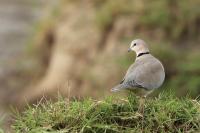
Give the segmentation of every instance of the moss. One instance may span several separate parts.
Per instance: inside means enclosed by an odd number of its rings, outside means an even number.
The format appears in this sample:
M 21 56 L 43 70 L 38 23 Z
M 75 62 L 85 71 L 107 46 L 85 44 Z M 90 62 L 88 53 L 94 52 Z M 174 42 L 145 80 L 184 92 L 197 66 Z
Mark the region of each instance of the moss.
M 43 132 L 86 132 L 149 132 L 185 132 L 200 131 L 200 103 L 196 100 L 192 100 L 186 97 L 186 98 L 179 99 L 175 97 L 171 94 L 161 94 L 158 98 L 145 100 L 144 109 L 144 113 L 138 112 L 139 104 L 139 99 L 133 95 L 128 96 L 128 98 L 122 99 L 117 98 L 113 97 L 109 97 L 101 101 L 95 101 L 90 99 L 86 99 L 82 101 L 75 100 L 70 102 L 63 99 L 61 99 L 54 103 L 47 101 L 43 104 L 38 104 L 33 107 L 29 107 L 23 114 L 17 116 L 15 120 L 15 124 L 11 127 L 17 132 L 34 132 L 38 131 Z

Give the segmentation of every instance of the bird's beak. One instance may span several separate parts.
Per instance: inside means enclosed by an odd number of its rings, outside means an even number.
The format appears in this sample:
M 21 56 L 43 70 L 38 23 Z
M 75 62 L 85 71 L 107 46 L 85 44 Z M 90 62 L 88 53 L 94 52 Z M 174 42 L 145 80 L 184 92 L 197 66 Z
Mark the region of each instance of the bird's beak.
M 133 50 L 130 48 L 129 47 L 128 52 L 131 52 Z

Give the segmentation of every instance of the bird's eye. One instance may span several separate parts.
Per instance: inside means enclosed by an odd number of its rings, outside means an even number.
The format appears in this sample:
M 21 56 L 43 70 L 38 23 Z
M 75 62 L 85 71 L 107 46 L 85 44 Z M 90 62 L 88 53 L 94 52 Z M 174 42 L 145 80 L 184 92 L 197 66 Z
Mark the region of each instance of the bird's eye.
M 134 46 L 136 46 L 136 43 L 134 43 Z

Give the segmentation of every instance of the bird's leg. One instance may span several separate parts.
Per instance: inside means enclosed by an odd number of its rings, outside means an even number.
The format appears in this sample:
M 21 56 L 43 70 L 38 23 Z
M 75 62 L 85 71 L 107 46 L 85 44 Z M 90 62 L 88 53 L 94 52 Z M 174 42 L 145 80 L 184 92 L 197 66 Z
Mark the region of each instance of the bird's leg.
M 148 92 L 140 98 L 139 105 L 139 110 L 138 108 L 139 114 L 140 112 L 143 116 L 144 114 L 144 106 L 146 101 L 146 97 L 151 93 L 153 92 L 151 91 Z
M 142 131 L 143 133 L 144 125 L 144 112 L 145 106 L 146 96 L 142 96 L 144 97 L 141 97 L 139 103 L 139 107 L 138 111 L 142 116 Z
M 144 107 L 146 96 L 142 96 L 144 97 L 140 97 L 139 104 L 138 112 L 142 114 L 143 117 L 144 113 Z

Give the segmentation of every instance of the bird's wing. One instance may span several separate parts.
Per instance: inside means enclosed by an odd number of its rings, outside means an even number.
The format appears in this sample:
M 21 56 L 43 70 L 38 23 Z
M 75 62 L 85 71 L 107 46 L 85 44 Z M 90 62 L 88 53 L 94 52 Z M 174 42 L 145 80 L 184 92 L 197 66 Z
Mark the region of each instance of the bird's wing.
M 125 78 L 123 78 L 123 79 L 120 83 L 120 85 L 121 83 L 122 85 L 125 80 Z
M 153 82 L 154 83 L 156 82 L 154 78 L 156 76 L 151 76 L 153 75 L 157 72 L 160 66 L 160 63 L 159 66 L 157 61 L 158 60 L 156 60 L 150 56 L 150 59 L 149 57 L 145 59 L 145 58 L 142 60 L 138 60 L 130 66 L 124 78 L 120 83 L 120 84 L 115 87 L 114 86 L 114 90 L 129 89 L 137 88 L 150 89 L 154 88 Z
M 136 62 L 131 65 L 127 71 L 127 72 L 123 80 L 123 82 L 120 82 L 125 85 L 129 88 L 136 88 L 134 87 L 141 88 L 146 88 L 144 86 L 136 81 L 136 73 L 138 69 L 138 66 L 139 68 L 141 64 L 140 63 L 136 61 Z
M 111 89 L 111 91 L 115 92 L 118 91 L 126 89 L 132 89 L 136 87 L 139 88 L 144 88 L 144 87 L 138 84 L 133 80 L 127 81 L 125 79 L 123 83 L 116 86 Z
M 138 65 L 138 63 L 136 62 L 132 64 L 128 69 L 123 79 L 120 83 L 121 84 L 123 84 L 126 80 L 126 79 L 130 72 L 131 74 L 132 70 L 133 72 L 134 70 Z M 132 82 L 131 80 L 130 82 Z
M 124 83 L 125 84 L 130 88 L 136 88 L 134 87 L 141 88 L 145 88 L 134 80 L 132 79 L 129 80 Z
M 143 60 L 141 61 L 146 63 L 144 63 L 138 67 L 136 69 L 132 74 L 134 78 L 135 82 L 147 89 L 152 89 L 157 88 L 158 85 L 156 84 L 159 82 L 160 78 L 159 74 L 163 72 L 163 69 L 160 63 L 156 58 L 152 57 L 151 58 L 147 58 Z
M 140 88 L 144 88 L 142 86 L 137 83 L 132 79 L 126 79 L 126 75 L 124 78 L 120 83 L 121 84 L 119 84 L 111 89 L 112 92 L 121 91 L 119 90 L 129 89 L 137 87 Z

